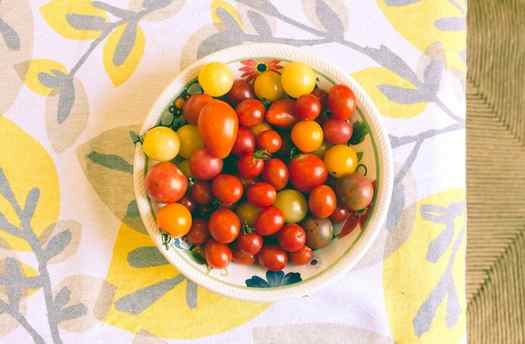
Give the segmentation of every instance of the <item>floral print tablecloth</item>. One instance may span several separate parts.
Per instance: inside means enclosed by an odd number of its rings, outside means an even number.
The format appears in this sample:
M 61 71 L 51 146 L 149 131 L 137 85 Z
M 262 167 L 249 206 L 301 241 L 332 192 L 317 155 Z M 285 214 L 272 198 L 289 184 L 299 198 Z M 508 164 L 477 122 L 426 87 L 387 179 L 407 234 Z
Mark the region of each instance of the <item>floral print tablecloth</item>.
M 236 0 L 0 0 L 0 343 L 181 343 L 191 339 L 196 343 L 461 343 L 466 341 L 464 284 L 466 228 L 465 185 L 465 23 L 466 5 L 464 0 L 306 0 L 302 1 Z M 381 111 L 393 145 L 396 173 L 393 200 L 382 234 L 365 258 L 340 282 L 306 298 L 269 304 L 243 302 L 216 295 L 184 278 L 159 253 L 142 227 L 133 194 L 131 181 L 133 145 L 129 133 L 138 129 L 154 100 L 180 70 L 198 58 L 219 49 L 249 42 L 274 42 L 300 46 L 347 70 L 365 88 Z

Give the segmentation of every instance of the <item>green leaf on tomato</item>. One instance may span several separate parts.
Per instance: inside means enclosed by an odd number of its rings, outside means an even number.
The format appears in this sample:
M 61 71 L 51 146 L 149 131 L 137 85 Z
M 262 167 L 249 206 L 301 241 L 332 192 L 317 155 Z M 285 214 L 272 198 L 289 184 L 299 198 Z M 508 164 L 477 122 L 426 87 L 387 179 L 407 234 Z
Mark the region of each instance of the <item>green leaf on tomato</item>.
M 358 121 L 353 124 L 353 133 L 351 138 L 348 143 L 352 145 L 356 145 L 362 142 L 365 138 L 368 133 L 369 135 L 369 129 L 368 124 L 362 121 Z

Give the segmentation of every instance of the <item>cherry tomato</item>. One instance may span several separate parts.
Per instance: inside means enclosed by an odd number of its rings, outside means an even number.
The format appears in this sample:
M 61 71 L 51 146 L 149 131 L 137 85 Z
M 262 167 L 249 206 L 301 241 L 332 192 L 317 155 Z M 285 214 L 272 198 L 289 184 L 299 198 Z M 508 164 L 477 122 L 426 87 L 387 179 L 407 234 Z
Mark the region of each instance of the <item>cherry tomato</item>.
M 324 135 L 327 141 L 332 144 L 346 144 L 350 139 L 354 130 L 347 120 L 329 119 L 323 123 L 323 127 Z
M 259 234 L 253 233 L 241 233 L 237 240 L 237 248 L 243 251 L 252 255 L 257 255 L 263 246 L 263 238 Z
M 329 173 L 333 176 L 337 178 L 353 173 L 356 169 L 358 164 L 358 159 L 355 150 L 350 147 L 346 145 L 336 145 L 329 148 L 325 153 L 324 158 L 324 162 Z
M 369 206 L 374 196 L 374 188 L 372 182 L 367 178 L 358 173 L 354 173 L 338 179 L 337 184 L 337 193 L 342 203 L 348 208 L 352 210 L 360 210 Z
M 274 102 L 271 104 L 265 116 L 266 121 L 272 125 L 283 128 L 288 128 L 292 126 L 297 120 L 295 116 L 295 101 L 290 99 L 283 99 Z
M 307 246 L 303 246 L 301 249 L 295 252 L 291 253 L 289 253 L 289 258 L 292 263 L 296 265 L 305 265 L 309 263 L 313 257 L 313 253 L 312 249 Z
M 269 207 L 261 211 L 256 221 L 255 226 L 256 233 L 263 236 L 266 236 L 274 234 L 282 228 L 284 224 L 284 218 L 282 212 L 278 208 L 274 207 Z
M 170 162 L 162 162 L 155 165 L 149 170 L 145 179 L 145 187 L 150 197 L 161 203 L 172 203 L 176 202 L 182 198 L 186 192 L 188 187 L 188 180 L 178 168 L 176 165 Z
M 214 240 L 220 243 L 225 243 L 225 244 L 233 242 L 239 235 L 240 231 L 240 221 L 238 217 L 234 212 L 227 208 L 221 208 L 212 213 L 210 217 L 208 224 L 209 231 Z
M 288 261 L 288 257 L 285 251 L 276 246 L 264 246 L 260 252 L 258 256 L 259 264 L 267 269 L 271 271 L 279 271 L 285 268 Z
M 256 142 L 255 135 L 248 129 L 244 127 L 239 127 L 238 132 L 236 140 L 232 150 L 232 153 L 238 156 L 241 156 L 246 153 L 253 153 L 255 149 Z
M 180 238 L 188 233 L 192 225 L 192 218 L 191 214 L 187 208 L 182 205 L 178 203 L 173 203 L 163 207 L 158 210 L 157 215 L 157 223 L 160 229 L 168 233 L 175 238 Z
M 230 248 L 225 244 L 219 243 L 213 240 L 209 240 L 205 248 L 205 258 L 209 267 L 221 269 L 228 266 L 232 259 L 232 252 Z
M 327 218 L 335 211 L 337 202 L 337 198 L 335 193 L 332 188 L 327 185 L 320 185 L 311 191 L 308 202 L 310 210 L 315 217 L 322 218 Z
M 301 222 L 306 233 L 306 245 L 313 249 L 317 249 L 322 248 L 328 245 L 332 241 L 333 237 L 333 226 L 330 220 L 326 219 L 321 219 L 309 217 L 305 221 Z
M 204 147 L 204 144 L 199 133 L 197 126 L 190 124 L 188 124 L 183 126 L 177 130 L 177 135 L 178 133 L 181 142 L 179 154 L 181 156 L 185 159 L 189 159 L 194 152 Z
M 281 77 L 282 86 L 285 92 L 292 97 L 297 98 L 303 95 L 311 93 L 314 89 L 316 85 L 316 75 L 312 68 L 304 63 L 298 62 L 293 62 L 284 66 L 282 70 Z
M 288 224 L 282 228 L 278 235 L 278 239 L 280 247 L 284 250 L 288 252 L 295 252 L 301 249 L 305 245 L 306 239 L 306 235 L 304 229 L 300 226 L 296 224 Z
M 328 106 L 332 114 L 332 118 L 337 119 L 346 120 L 350 119 L 356 108 L 355 96 L 352 90 L 348 86 L 344 85 L 335 85 L 330 89 L 328 99 Z
M 323 161 L 313 154 L 303 154 L 291 160 L 289 164 L 289 171 L 291 183 L 295 186 L 296 189 L 302 192 L 309 192 L 317 186 L 324 184 L 328 177 L 328 173 Z
M 274 153 L 280 150 L 283 143 L 281 137 L 277 131 L 273 130 L 267 130 L 257 135 L 257 143 L 258 147 L 270 153 Z
M 196 125 L 198 122 L 199 115 L 202 108 L 214 99 L 208 95 L 204 94 L 195 94 L 197 95 L 192 95 L 189 99 L 185 101 L 182 112 L 184 119 L 190 123 Z
M 223 159 L 229 155 L 237 138 L 238 124 L 238 116 L 232 107 L 224 101 L 215 100 L 209 103 L 202 109 L 199 117 L 198 126 L 203 142 L 208 150 L 213 156 Z
M 257 97 L 269 100 L 274 101 L 280 98 L 284 95 L 283 89 L 281 83 L 281 75 L 273 71 L 266 71 L 257 76 L 254 85 L 254 90 Z
M 275 158 L 269 160 L 265 162 L 263 172 L 263 180 L 273 185 L 276 190 L 281 190 L 287 185 L 288 181 L 289 174 L 288 173 L 288 169 L 285 163 L 279 159 Z
M 262 182 L 258 182 L 250 186 L 247 191 L 247 198 L 249 202 L 260 208 L 270 207 L 276 200 L 276 190 L 271 184 Z
M 296 223 L 302 221 L 306 215 L 308 210 L 308 206 L 304 196 L 296 190 L 290 189 L 286 189 L 281 191 L 277 194 L 277 198 L 274 204 L 275 207 L 279 208 L 282 212 L 286 223 Z
M 312 120 L 316 119 L 319 115 L 321 111 L 321 103 L 320 98 L 312 94 L 306 94 L 308 95 L 303 95 L 298 98 L 296 102 L 295 109 L 295 113 L 296 117 L 302 120 Z
M 248 179 L 252 179 L 258 176 L 262 172 L 264 165 L 264 160 L 255 157 L 254 154 L 245 154 L 239 159 L 237 167 L 238 165 L 239 175 L 243 178 Z
M 245 224 L 249 226 L 253 226 L 255 223 L 259 213 L 260 213 L 260 208 L 258 208 L 252 204 L 248 202 L 244 202 L 237 207 L 236 212 L 240 219 L 242 224 Z
M 187 242 L 193 245 L 199 245 L 203 244 L 208 240 L 209 236 L 208 226 L 206 221 L 202 219 L 194 219 L 189 232 L 185 237 Z
M 252 255 L 242 250 L 237 249 L 233 251 L 233 261 L 236 263 L 244 265 L 253 265 L 255 262 L 255 257 Z
M 246 99 L 238 104 L 236 107 L 236 111 L 238 115 L 240 125 L 247 127 L 252 127 L 262 123 L 265 113 L 265 108 L 262 102 L 256 99 Z
M 234 82 L 230 91 L 227 96 L 229 101 L 234 104 L 237 104 L 241 102 L 246 99 L 255 98 L 255 96 L 252 85 L 247 81 L 243 79 L 238 79 L 234 81 Z
M 291 138 L 293 143 L 303 152 L 308 153 L 316 151 L 322 145 L 323 141 L 323 131 L 320 125 L 315 121 L 300 121 L 294 125 L 291 134 Z
M 198 82 L 203 89 L 204 93 L 214 97 L 219 97 L 224 95 L 230 91 L 232 87 L 234 79 L 233 73 L 228 65 L 220 62 L 212 62 L 201 67 L 198 77 Z
M 314 95 L 318 97 L 321 103 L 321 107 L 323 108 L 327 106 L 328 100 L 328 93 L 322 89 L 316 87 L 312 93 Z
M 191 199 L 195 201 L 197 204 L 204 205 L 211 203 L 212 197 L 210 185 L 206 182 L 197 182 L 192 186 L 191 191 Z
M 146 132 L 143 139 L 143 151 L 150 159 L 160 161 L 169 161 L 176 157 L 179 152 L 181 143 L 178 134 L 170 128 L 166 127 L 154 127 Z
M 186 196 L 179 200 L 179 203 L 186 207 L 190 212 L 192 212 L 194 211 L 196 206 L 195 203 L 190 197 Z
M 223 165 L 223 161 L 217 157 L 213 156 L 205 149 L 201 149 L 194 152 L 191 157 L 189 162 L 190 166 L 191 174 L 196 178 L 202 180 L 209 180 L 217 176 L 222 171 Z
M 212 183 L 212 192 L 215 197 L 224 205 L 230 205 L 239 201 L 243 194 L 244 189 L 242 184 L 239 178 L 232 175 L 225 174 L 221 174 L 214 179 Z
M 349 212 L 346 207 L 342 207 L 338 205 L 335 210 L 330 217 L 330 219 L 334 224 L 338 224 L 344 222 L 348 217 L 350 213 Z
M 262 122 L 264 123 L 261 123 L 252 127 L 251 128 L 251 129 L 255 136 L 257 136 L 263 132 L 267 130 L 270 130 L 271 128 L 266 122 Z

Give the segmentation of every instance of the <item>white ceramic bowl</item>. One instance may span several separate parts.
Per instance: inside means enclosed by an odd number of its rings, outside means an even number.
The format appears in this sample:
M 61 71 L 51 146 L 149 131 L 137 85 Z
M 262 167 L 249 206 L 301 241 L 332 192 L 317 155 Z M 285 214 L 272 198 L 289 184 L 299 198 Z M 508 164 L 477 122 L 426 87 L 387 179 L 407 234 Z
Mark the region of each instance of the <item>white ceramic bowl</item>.
M 166 259 L 187 277 L 201 286 L 230 297 L 253 301 L 268 302 L 310 294 L 324 285 L 342 276 L 356 264 L 370 246 L 380 231 L 389 207 L 393 184 L 393 167 L 389 139 L 380 121 L 378 110 L 363 90 L 348 74 L 325 62 L 316 56 L 291 46 L 271 44 L 254 44 L 234 47 L 217 52 L 194 63 L 182 71 L 160 96 L 145 119 L 140 135 L 159 123 L 161 116 L 166 116 L 168 108 L 188 83 L 195 79 L 201 66 L 211 61 L 219 61 L 229 64 L 239 78 L 242 73 L 238 69 L 245 65 L 241 61 L 254 60 L 258 63 L 276 59 L 281 66 L 290 61 L 301 61 L 312 67 L 318 74 L 321 88 L 327 89 L 334 83 L 346 84 L 353 90 L 357 98 L 358 110 L 352 121 L 366 121 L 370 130 L 364 141 L 354 148 L 363 153 L 361 162 L 368 168 L 367 176 L 376 181 L 376 194 L 367 219 L 348 234 L 332 241 L 330 245 L 320 250 L 315 251 L 315 264 L 300 267 L 290 265 L 282 272 L 274 273 L 265 271 L 261 266 L 243 266 L 233 263 L 225 270 L 211 270 L 197 261 L 188 249 L 188 245 L 181 240 L 172 240 L 167 244 L 156 224 L 154 212 L 156 205 L 148 199 L 143 182 L 147 169 L 151 164 L 143 152 L 141 144 L 137 144 L 134 160 L 134 189 L 141 217 L 149 234 Z

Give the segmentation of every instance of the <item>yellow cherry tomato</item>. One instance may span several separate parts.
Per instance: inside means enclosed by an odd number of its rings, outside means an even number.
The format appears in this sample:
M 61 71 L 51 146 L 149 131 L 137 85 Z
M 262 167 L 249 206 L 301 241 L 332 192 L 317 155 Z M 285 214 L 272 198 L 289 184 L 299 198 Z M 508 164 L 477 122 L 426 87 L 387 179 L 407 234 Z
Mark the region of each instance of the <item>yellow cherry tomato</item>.
M 145 135 L 144 134 L 143 147 L 144 153 L 151 159 L 159 161 L 170 161 L 178 155 L 180 148 L 180 139 L 177 133 L 169 127 L 156 127 L 147 131 Z
M 306 153 L 313 152 L 319 149 L 323 143 L 323 139 L 324 137 L 322 127 L 315 121 L 300 121 L 294 125 L 291 134 L 291 140 L 301 151 Z
M 269 130 L 272 128 L 265 122 L 264 122 L 250 128 L 253 133 L 255 136 L 256 137 L 261 133 L 267 130 Z
M 191 228 L 192 222 L 192 217 L 190 211 L 184 206 L 178 203 L 173 203 L 163 207 L 158 210 L 157 215 L 157 223 L 159 227 L 164 231 L 168 233 L 175 238 L 179 238 L 187 234 Z
M 244 223 L 250 226 L 254 226 L 255 223 L 258 216 L 261 210 L 249 202 L 245 202 L 243 203 L 237 207 L 236 212 L 240 219 L 242 223 Z
M 178 167 L 181 171 L 186 177 L 190 177 L 192 176 L 190 167 L 189 162 L 189 160 L 183 160 L 177 163 L 176 163 Z
M 283 94 L 283 89 L 281 83 L 281 76 L 277 73 L 273 71 L 267 71 L 260 74 L 256 79 L 254 85 L 254 90 L 257 97 L 266 99 L 272 101 L 282 98 Z
M 285 65 L 282 71 L 281 78 L 282 87 L 286 93 L 292 97 L 297 98 L 306 94 L 310 94 L 314 90 L 316 83 L 316 73 L 306 64 L 299 62 L 293 62 Z
M 213 97 L 219 97 L 229 92 L 232 87 L 234 80 L 234 75 L 229 66 L 223 63 L 217 62 L 213 62 L 205 65 L 201 69 L 198 76 L 198 81 L 200 85 L 203 89 L 205 94 L 209 95 Z
M 346 145 L 335 145 L 327 150 L 324 156 L 324 162 L 327 169 L 330 174 L 337 178 L 353 173 L 356 169 L 358 164 L 358 159 L 355 150 L 350 147 Z
M 307 202 L 304 196 L 299 191 L 292 189 L 287 189 L 279 192 L 277 194 L 276 200 L 273 206 L 274 206 L 281 210 L 283 214 L 286 223 L 296 223 L 302 221 L 305 217 L 307 213 L 308 209 Z
M 189 124 L 185 125 L 178 129 L 177 133 L 179 136 L 181 143 L 180 152 L 179 150 L 179 155 L 186 159 L 189 159 L 191 155 L 194 151 L 198 150 L 204 147 L 204 145 L 197 126 Z

